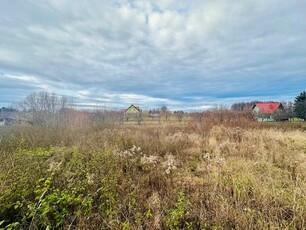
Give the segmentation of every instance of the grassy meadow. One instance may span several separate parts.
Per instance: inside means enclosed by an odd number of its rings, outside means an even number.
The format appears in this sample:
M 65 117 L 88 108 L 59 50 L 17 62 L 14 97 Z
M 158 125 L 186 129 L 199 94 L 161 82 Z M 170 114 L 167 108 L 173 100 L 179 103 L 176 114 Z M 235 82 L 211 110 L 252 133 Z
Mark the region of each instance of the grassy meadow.
M 99 123 L 88 120 L 72 120 L 68 123 L 49 126 L 17 126 L 2 136 L 0 143 L 0 228 L 5 229 L 306 229 L 306 134 L 303 124 L 267 124 L 254 122 L 247 117 L 211 114 L 206 117 L 198 116 L 183 122 L 176 122 L 151 125 L 143 123 L 139 125 L 125 124 Z

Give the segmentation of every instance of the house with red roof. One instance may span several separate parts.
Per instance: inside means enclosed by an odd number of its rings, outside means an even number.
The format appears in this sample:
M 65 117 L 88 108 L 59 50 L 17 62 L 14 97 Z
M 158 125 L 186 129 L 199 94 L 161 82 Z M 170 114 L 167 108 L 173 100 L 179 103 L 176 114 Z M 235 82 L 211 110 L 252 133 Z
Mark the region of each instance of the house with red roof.
M 281 103 L 277 102 L 269 102 L 265 103 L 257 103 L 253 106 L 252 111 L 258 121 L 275 121 L 274 116 L 276 113 L 284 109 L 283 105 Z

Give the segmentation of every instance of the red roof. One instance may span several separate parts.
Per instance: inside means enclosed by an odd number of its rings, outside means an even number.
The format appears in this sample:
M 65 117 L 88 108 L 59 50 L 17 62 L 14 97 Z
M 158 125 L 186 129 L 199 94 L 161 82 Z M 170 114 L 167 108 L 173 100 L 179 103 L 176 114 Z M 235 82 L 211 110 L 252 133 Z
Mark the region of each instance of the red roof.
M 262 113 L 266 113 L 271 114 L 275 112 L 279 109 L 282 108 L 282 104 L 278 102 L 273 102 L 271 103 L 256 103 L 255 106 L 257 106 L 259 108 Z

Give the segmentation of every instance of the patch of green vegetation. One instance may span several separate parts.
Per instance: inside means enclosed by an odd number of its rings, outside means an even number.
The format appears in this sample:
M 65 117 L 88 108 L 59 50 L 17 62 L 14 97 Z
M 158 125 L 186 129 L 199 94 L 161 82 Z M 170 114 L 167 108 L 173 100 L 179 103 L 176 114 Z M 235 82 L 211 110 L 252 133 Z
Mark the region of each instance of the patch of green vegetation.
M 183 191 L 179 191 L 177 195 L 177 200 L 174 208 L 170 210 L 167 216 L 166 222 L 167 228 L 168 226 L 171 230 L 174 229 L 183 229 L 181 228 L 191 229 L 192 225 L 192 223 L 185 220 L 185 216 L 187 211 L 190 207 L 190 202 Z
M 39 148 L 29 149 L 19 149 L 18 157 L 19 156 L 30 156 L 39 157 L 48 158 L 52 156 L 55 153 L 56 149 L 55 147 L 51 147 L 47 149 L 46 148 L 38 147 Z

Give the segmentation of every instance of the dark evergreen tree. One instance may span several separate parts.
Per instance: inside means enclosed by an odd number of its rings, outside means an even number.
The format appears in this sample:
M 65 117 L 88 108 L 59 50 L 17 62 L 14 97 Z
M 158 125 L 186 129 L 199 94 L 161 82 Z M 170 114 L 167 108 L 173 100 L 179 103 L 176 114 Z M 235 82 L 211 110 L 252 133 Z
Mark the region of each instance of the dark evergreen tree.
M 306 121 L 306 91 L 302 92 L 301 91 L 300 95 L 295 98 L 294 105 L 294 111 L 297 117 L 300 118 L 305 119 Z

